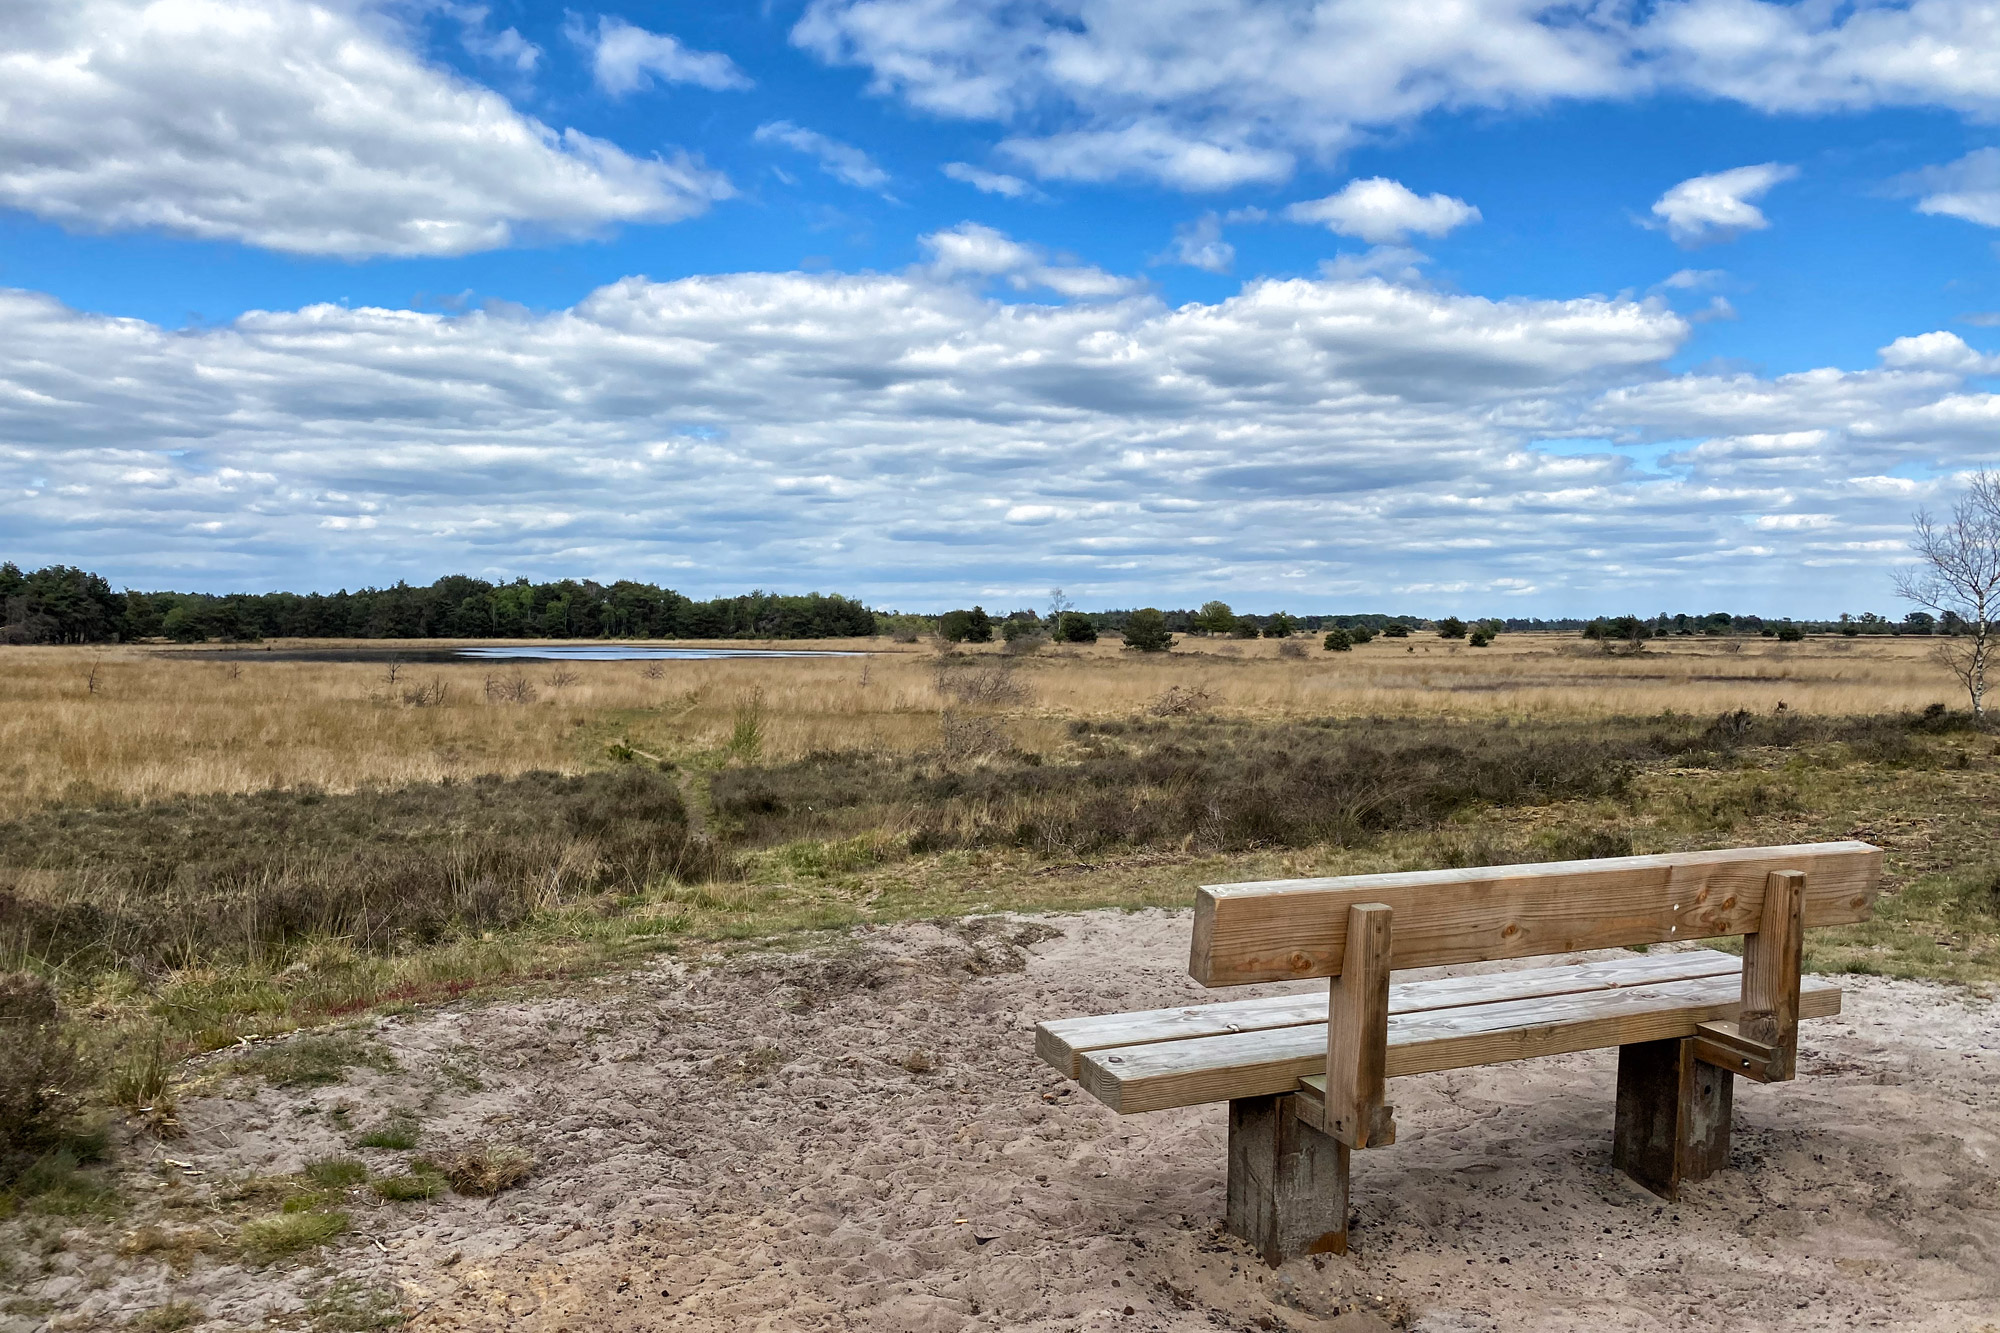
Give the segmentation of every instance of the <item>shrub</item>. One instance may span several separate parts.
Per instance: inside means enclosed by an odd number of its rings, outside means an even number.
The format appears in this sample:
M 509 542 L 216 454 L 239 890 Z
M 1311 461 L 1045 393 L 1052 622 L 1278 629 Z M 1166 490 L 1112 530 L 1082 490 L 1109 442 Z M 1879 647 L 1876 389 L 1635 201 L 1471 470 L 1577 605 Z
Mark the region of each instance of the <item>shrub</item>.
M 1383 629 L 1383 636 L 1389 638 L 1407 638 L 1410 633 L 1410 626 L 1402 622 L 1392 622 Z
M 1281 611 L 1268 618 L 1262 632 L 1264 637 L 1278 639 L 1289 638 L 1295 631 L 1297 623 L 1293 618 Z
M 1239 639 L 1257 639 L 1260 635 L 1260 629 L 1256 621 L 1247 616 L 1236 619 L 1230 630 L 1231 637 Z
M 1364 626 L 1353 626 L 1346 630 L 1352 644 L 1361 645 L 1370 642 L 1375 636 L 1375 631 Z
M 1469 638 L 1470 647 L 1483 648 L 1490 645 L 1494 637 L 1492 631 L 1482 626 L 1471 631 Z
M 953 643 L 965 642 L 971 634 L 971 612 L 963 610 L 952 610 L 938 617 L 936 624 L 936 632 L 941 639 Z
M 1053 637 L 1058 642 L 1082 644 L 1097 642 L 1098 632 L 1095 625 L 1087 615 L 1073 611 L 1065 611 L 1058 617 Z
M 1288 638 L 1279 643 L 1277 651 L 1281 658 L 1296 659 L 1304 659 L 1310 655 L 1304 643 L 1292 638 Z
M 63 1016 L 54 991 L 45 980 L 28 972 L 0 973 L 0 1181 L 11 1179 L 38 1153 L 60 1141 L 72 1125 L 86 1081 L 86 1072 L 74 1043 L 64 1030 Z
M 1175 641 L 1167 628 L 1164 615 L 1158 609 L 1146 608 L 1131 613 L 1127 620 L 1123 637 L 1125 646 L 1146 653 L 1167 651 Z
M 1005 642 L 1012 644 L 1024 638 L 1040 636 L 1045 632 L 1039 619 L 1025 617 L 1015 618 L 1011 617 L 1001 624 L 1001 636 Z
M 1466 636 L 1467 628 L 1465 622 L 1456 617 L 1448 617 L 1436 623 L 1436 632 L 1438 637 L 1442 639 L 1460 639 Z
M 1326 634 L 1323 641 L 1323 650 L 1333 652 L 1341 652 L 1350 651 L 1354 641 L 1350 632 L 1343 629 L 1334 629 Z
M 993 638 L 993 623 L 989 615 L 980 606 L 976 606 L 967 613 L 965 642 L 974 643 L 990 643 Z
M 1783 642 L 1800 642 L 1804 636 L 1803 631 L 1799 626 L 1789 623 L 1785 623 L 1778 626 L 1775 632 L 1776 640 Z

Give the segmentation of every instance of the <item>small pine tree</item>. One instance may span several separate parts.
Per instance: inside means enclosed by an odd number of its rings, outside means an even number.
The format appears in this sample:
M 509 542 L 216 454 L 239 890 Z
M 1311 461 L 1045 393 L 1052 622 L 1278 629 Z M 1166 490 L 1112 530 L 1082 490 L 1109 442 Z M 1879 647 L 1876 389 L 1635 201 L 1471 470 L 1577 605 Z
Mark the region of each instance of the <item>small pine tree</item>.
M 1445 639 L 1460 639 L 1466 636 L 1467 628 L 1465 622 L 1456 617 L 1448 617 L 1435 623 L 1438 637 Z
M 1172 645 L 1173 639 L 1167 628 L 1164 615 L 1158 609 L 1146 608 L 1131 613 L 1126 622 L 1123 639 L 1126 646 L 1147 653 L 1167 651 Z
M 1287 614 L 1281 611 L 1269 618 L 1263 629 L 1263 636 L 1267 638 L 1280 639 L 1289 638 L 1295 631 L 1298 623 Z
M 1352 644 L 1361 645 L 1370 642 L 1375 636 L 1375 631 L 1364 626 L 1349 627 L 1346 631 Z
M 1323 647 L 1325 651 L 1340 652 L 1351 651 L 1354 642 L 1351 631 L 1337 628 L 1324 635 Z
M 990 616 L 980 606 L 976 606 L 968 613 L 966 641 L 973 643 L 990 643 L 993 638 L 993 625 Z
M 1489 646 L 1493 640 L 1493 633 L 1483 625 L 1471 631 L 1469 638 L 1470 647 L 1483 648 Z
M 1410 633 L 1410 626 L 1402 622 L 1392 622 L 1384 628 L 1383 633 L 1386 638 L 1407 638 Z

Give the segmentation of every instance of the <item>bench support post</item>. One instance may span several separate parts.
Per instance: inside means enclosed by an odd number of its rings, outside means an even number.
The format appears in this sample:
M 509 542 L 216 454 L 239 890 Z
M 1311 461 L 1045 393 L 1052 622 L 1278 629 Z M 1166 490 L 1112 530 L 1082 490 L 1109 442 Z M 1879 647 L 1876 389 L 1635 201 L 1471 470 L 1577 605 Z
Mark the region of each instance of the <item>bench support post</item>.
M 1229 1105 L 1226 1229 L 1256 1248 L 1266 1263 L 1275 1267 L 1286 1260 L 1308 1254 L 1346 1254 L 1350 1149 L 1299 1117 L 1296 1096 L 1285 1094 L 1235 1099 Z
M 1393 949 L 1393 909 L 1381 903 L 1350 906 L 1342 971 L 1329 982 L 1328 1048 L 1323 1128 L 1350 1148 L 1363 1149 L 1394 1144 L 1396 1131 L 1392 1108 L 1386 1101 L 1388 998 Z
M 1675 1202 L 1682 1183 L 1703 1180 L 1728 1163 L 1735 1075 L 1696 1056 L 1696 1038 L 1673 1038 L 1620 1046 L 1619 1054 L 1613 1163 L 1654 1194 Z

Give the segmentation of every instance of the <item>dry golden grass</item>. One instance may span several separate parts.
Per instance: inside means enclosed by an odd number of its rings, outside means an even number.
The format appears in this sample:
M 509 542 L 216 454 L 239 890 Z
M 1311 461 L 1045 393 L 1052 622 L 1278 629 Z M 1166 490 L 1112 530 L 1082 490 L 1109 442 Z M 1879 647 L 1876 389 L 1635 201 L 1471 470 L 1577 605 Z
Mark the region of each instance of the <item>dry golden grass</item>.
M 295 644 L 272 645 L 271 661 L 257 650 L 0 647 L 0 817 L 62 804 L 311 786 L 330 791 L 540 769 L 573 772 L 603 762 L 607 743 L 624 738 L 652 753 L 681 755 L 724 749 L 744 718 L 755 717 L 763 756 L 781 761 L 821 749 L 923 750 L 939 744 L 941 710 L 955 701 L 939 689 L 939 655 L 933 648 L 872 641 L 774 645 L 868 649 L 866 658 L 665 662 L 655 676 L 640 662 L 563 664 L 575 683 L 551 684 L 557 663 L 404 664 L 393 684 L 382 661 L 310 662 L 280 660 Z M 1171 686 L 1205 690 L 1217 715 L 1262 719 L 1366 715 L 1600 717 L 1786 708 L 1824 716 L 1876 713 L 1958 702 L 1953 682 L 1922 639 L 1667 641 L 1638 656 L 1603 656 L 1571 636 L 1509 635 L 1483 650 L 1425 635 L 1331 655 L 1308 637 L 1305 658 L 1282 656 L 1279 642 L 1186 639 L 1168 656 L 1137 656 L 1110 642 L 1012 659 L 1023 697 L 1002 707 L 1015 744 L 1052 749 L 1073 719 L 1138 715 Z M 524 676 L 537 697 L 530 703 L 495 701 L 483 682 Z M 1003 660 L 997 646 L 961 650 L 949 671 L 990 671 Z M 446 688 L 442 705 L 414 706 L 405 694 L 435 680 Z M 368 644 L 370 651 L 440 646 Z

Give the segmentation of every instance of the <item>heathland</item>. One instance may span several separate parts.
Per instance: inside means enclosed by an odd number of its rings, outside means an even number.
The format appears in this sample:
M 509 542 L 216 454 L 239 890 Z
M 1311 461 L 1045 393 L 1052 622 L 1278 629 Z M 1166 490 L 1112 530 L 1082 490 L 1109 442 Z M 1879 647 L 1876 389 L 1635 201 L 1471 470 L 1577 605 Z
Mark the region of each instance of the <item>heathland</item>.
M 48 983 L 26 1007 L 61 1013 L 65 1126 L 8 1145 L 6 1198 L 32 1233 L 37 1216 L 125 1218 L 113 1172 L 87 1160 L 124 1134 L 174 1132 L 176 1104 L 229 1075 L 311 1087 L 381 1057 L 341 1024 L 472 994 L 550 990 L 669 953 L 691 963 L 748 946 L 827 939 L 854 927 L 1015 911 L 1185 907 L 1197 883 L 1859 836 L 1888 848 L 1888 883 L 1875 922 L 1812 936 L 1809 967 L 1991 988 L 2000 978 L 2000 739 L 1965 714 L 1957 685 L 1920 638 L 1674 638 L 1621 648 L 1565 636 L 1512 634 L 1481 648 L 1420 634 L 1335 653 L 1295 640 L 1185 639 L 1164 655 L 1093 645 L 825 642 L 861 656 L 690 662 L 458 663 L 403 643 L 411 659 L 300 660 L 299 646 L 0 648 L 0 964 Z M 348 1166 L 208 1202 L 216 1245 L 249 1257 L 328 1242 Z M 383 1184 L 377 1199 L 480 1189 L 512 1168 L 472 1148 Z M 304 1026 L 328 1033 L 268 1047 L 256 1043 Z M 248 1054 L 200 1058 L 250 1041 Z

